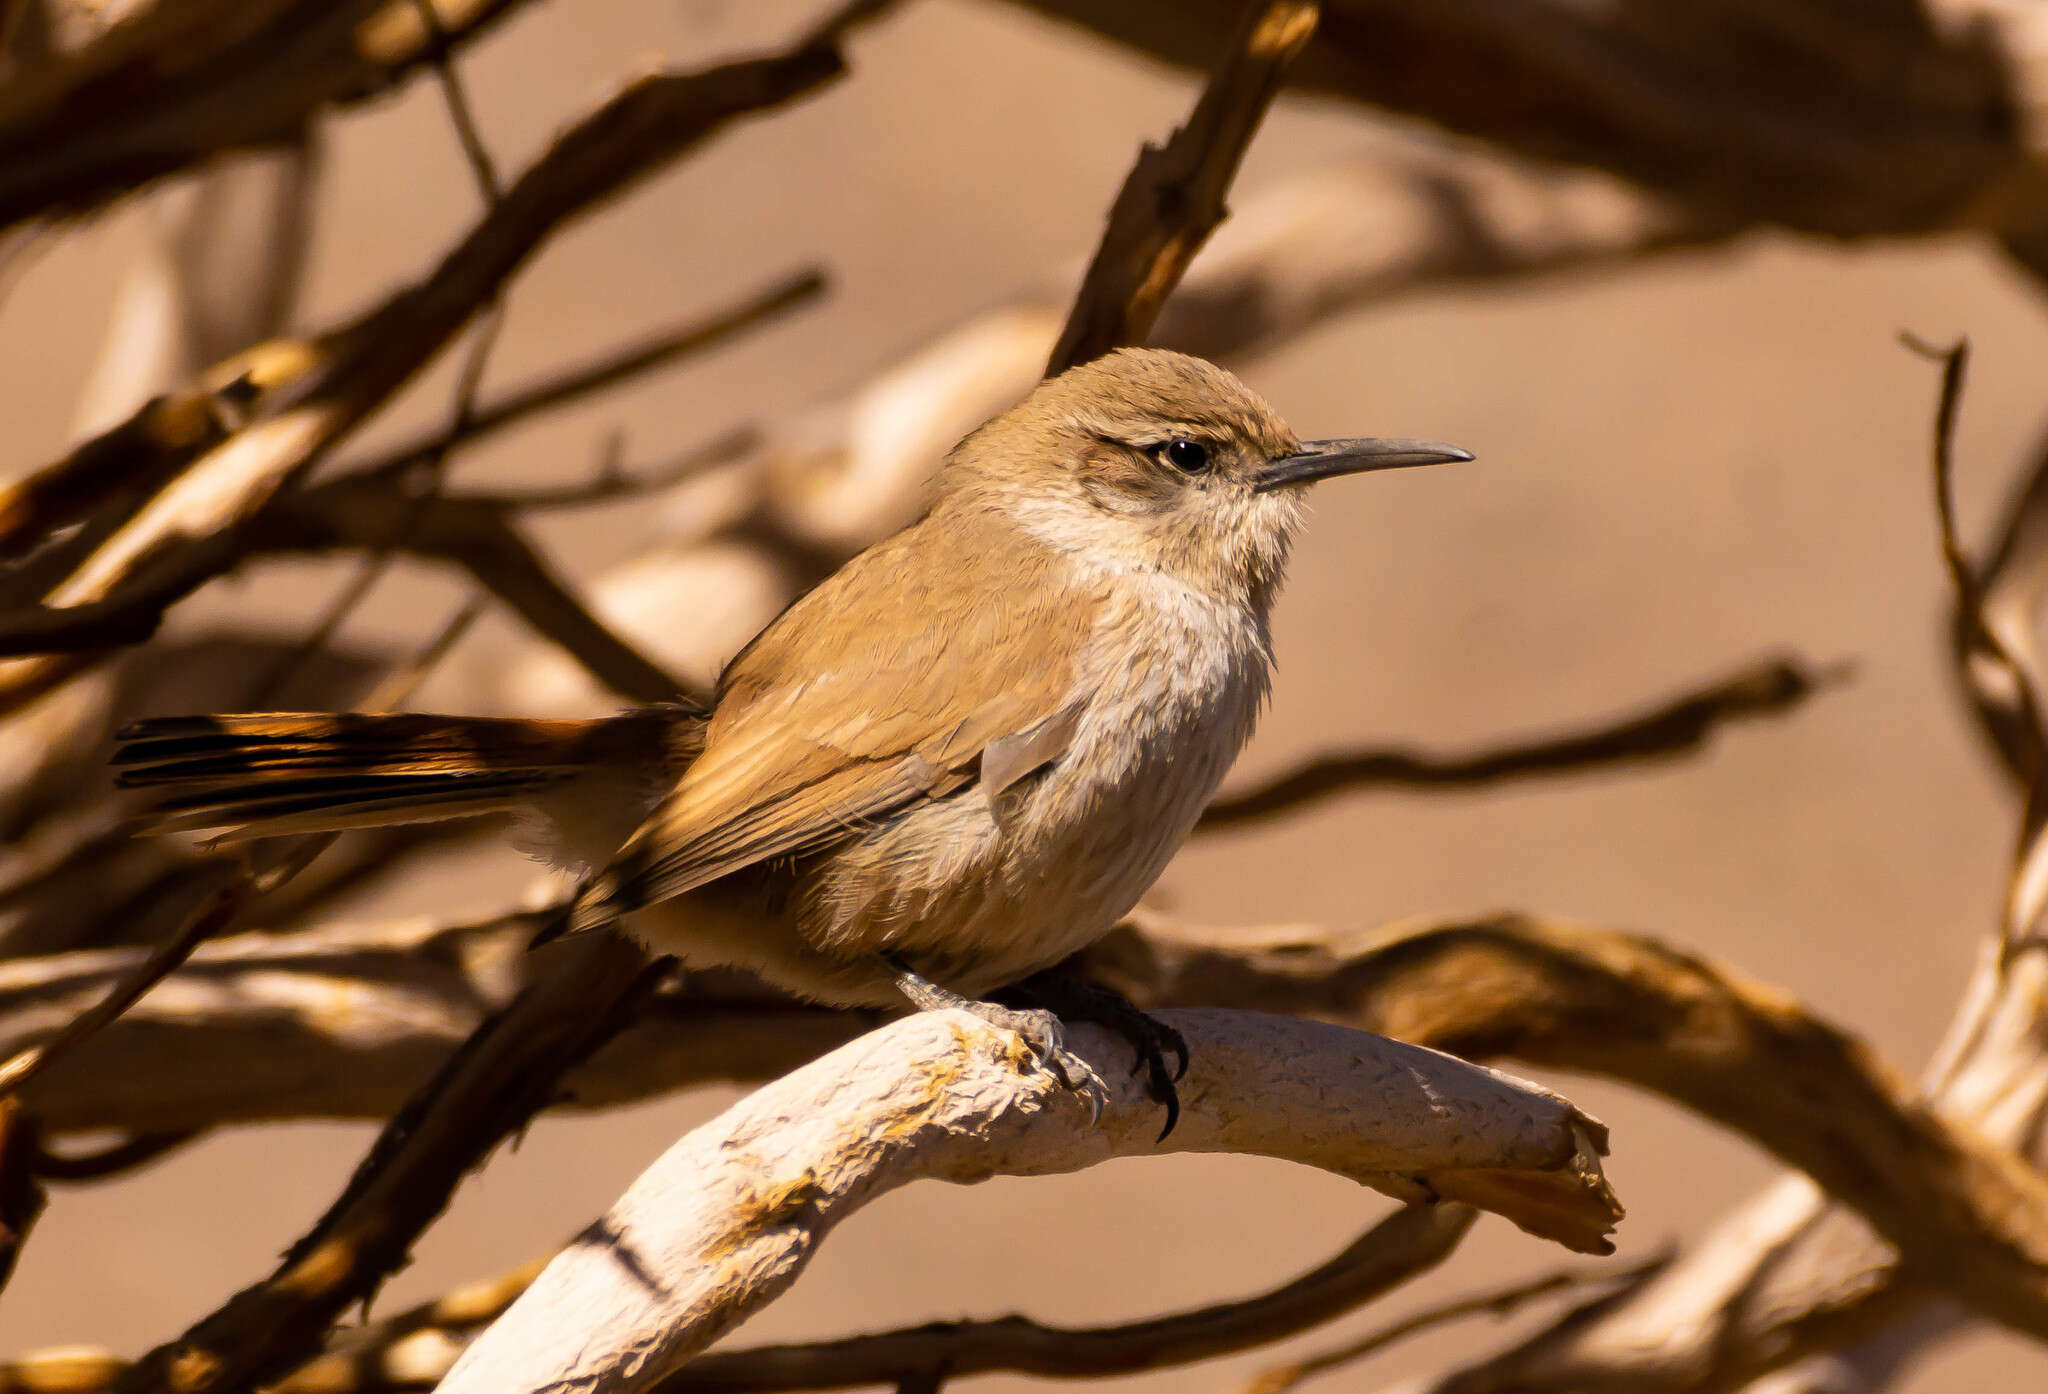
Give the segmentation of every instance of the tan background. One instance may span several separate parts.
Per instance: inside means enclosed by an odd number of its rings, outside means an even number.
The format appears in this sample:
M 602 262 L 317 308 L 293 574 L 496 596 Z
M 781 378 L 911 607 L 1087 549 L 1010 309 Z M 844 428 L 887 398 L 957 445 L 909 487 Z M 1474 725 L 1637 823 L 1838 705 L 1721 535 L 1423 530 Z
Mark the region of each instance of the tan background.
M 1430 296 L 1355 316 L 1247 369 L 1305 435 L 1377 431 L 1451 438 L 1476 450 L 1481 464 L 1326 489 L 1278 619 L 1278 696 L 1241 776 L 1335 743 L 1412 740 L 1448 748 L 1619 711 L 1778 648 L 1859 662 L 1857 680 L 1785 721 L 1734 731 L 1700 760 L 1470 796 L 1351 796 L 1295 820 L 1201 843 L 1170 870 L 1160 894 L 1202 920 L 1366 922 L 1512 906 L 1652 930 L 1782 984 L 1912 1068 L 1931 1047 L 1993 915 L 2013 810 L 1965 726 L 1943 662 L 1943 607 L 1924 459 L 1934 373 L 1894 344 L 1896 330 L 1972 335 L 1979 352 L 1961 436 L 1965 522 L 1984 520 L 2042 426 L 2048 321 L 2034 292 L 1974 242 L 1867 250 L 1760 239 L 1616 273 Z M 528 430 L 458 462 L 458 478 L 558 478 L 587 470 L 606 425 L 653 454 L 832 394 L 1088 245 L 1134 149 L 1184 112 L 1192 83 L 1002 6 L 922 0 L 854 44 L 855 76 L 797 111 L 747 128 L 559 240 L 519 282 L 491 381 L 502 384 L 690 316 L 804 259 L 827 261 L 836 282 L 828 303 L 721 356 Z M 1176 1159 L 1110 1166 L 1081 1177 L 900 1193 L 856 1219 L 746 1339 L 826 1334 L 939 1316 L 1023 1309 L 1048 1320 L 1110 1320 L 1250 1290 L 1327 1256 L 1384 1206 L 1333 1178 L 1248 1159 Z M 300 1126 L 218 1138 L 119 1185 L 57 1194 L 0 1306 L 0 1352 L 75 1340 L 135 1351 L 166 1337 L 260 1272 L 331 1196 L 370 1138 L 368 1128 Z M 466 65 L 491 147 L 510 170 L 645 51 L 694 63 L 791 32 L 801 6 L 588 0 L 530 8 Z M 470 185 L 429 88 L 336 123 L 303 322 L 321 325 L 423 267 L 475 212 Z M 604 1117 L 544 1121 L 463 1191 L 380 1311 L 534 1255 L 582 1224 L 668 1141 L 727 1097 L 695 1094 Z M 0 308 L 1 465 L 23 471 L 58 450 L 138 221 L 126 212 L 87 226 L 36 263 Z M 1657 1103 L 1587 1080 L 1556 1081 L 1615 1127 L 1611 1173 L 1630 1206 L 1625 1253 L 1696 1230 L 1772 1174 L 1769 1159 Z M 1379 137 L 1357 112 L 1284 102 L 1255 147 L 1239 188 L 1368 149 Z M 1561 1256 L 1491 1220 L 1439 1274 L 1346 1326 L 1358 1330 L 1416 1302 L 1553 1265 Z M 2048 1355 L 1996 1334 L 1972 1334 L 1929 1357 L 1907 1383 L 1912 1390 L 2030 1387 L 2048 1380 Z M 181 613 L 300 615 L 337 573 L 310 565 L 253 572 Z M 416 909 L 508 897 L 526 870 L 508 857 L 470 861 L 383 898 Z M 632 510 L 551 525 L 565 565 L 585 576 L 649 538 Z M 385 587 L 352 632 L 366 638 L 423 632 L 453 588 L 411 578 Z M 1491 1336 L 1461 1328 L 1339 1379 L 1363 1388 Z M 1260 1362 L 1258 1355 L 1144 1380 L 1148 1387 L 1226 1389 Z M 446 411 L 446 367 L 408 396 L 397 419 L 415 428 Z

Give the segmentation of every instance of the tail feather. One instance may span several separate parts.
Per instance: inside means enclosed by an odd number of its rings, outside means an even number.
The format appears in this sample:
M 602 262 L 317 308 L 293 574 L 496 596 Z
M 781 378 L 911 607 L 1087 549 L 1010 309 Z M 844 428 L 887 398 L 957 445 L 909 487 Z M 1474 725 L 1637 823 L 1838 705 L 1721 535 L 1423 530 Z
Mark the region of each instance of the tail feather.
M 469 817 L 532 808 L 552 790 L 586 776 L 657 779 L 694 756 L 702 717 L 683 708 L 648 708 L 601 720 L 563 721 L 400 714 L 271 713 L 167 718 L 139 722 L 119 732 L 118 784 L 157 793 L 139 820 L 144 831 L 214 830 L 231 839 Z

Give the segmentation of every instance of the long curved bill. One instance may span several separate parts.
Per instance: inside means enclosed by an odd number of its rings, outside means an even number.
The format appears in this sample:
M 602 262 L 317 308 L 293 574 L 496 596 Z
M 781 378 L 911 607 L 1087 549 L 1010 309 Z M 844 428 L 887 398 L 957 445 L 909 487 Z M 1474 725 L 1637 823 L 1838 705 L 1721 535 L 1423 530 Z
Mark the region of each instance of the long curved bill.
M 1255 488 L 1261 491 L 1342 475 L 1371 471 L 1470 461 L 1475 457 L 1466 450 L 1445 443 L 1401 438 L 1347 438 L 1306 442 L 1297 453 L 1271 461 L 1257 477 Z

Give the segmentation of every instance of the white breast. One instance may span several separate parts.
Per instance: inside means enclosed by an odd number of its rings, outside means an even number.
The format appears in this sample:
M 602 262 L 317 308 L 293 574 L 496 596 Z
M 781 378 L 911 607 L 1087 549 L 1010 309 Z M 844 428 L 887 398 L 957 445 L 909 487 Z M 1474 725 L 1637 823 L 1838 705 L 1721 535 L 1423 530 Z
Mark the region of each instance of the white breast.
M 870 943 L 883 922 L 891 946 L 960 992 L 986 992 L 1058 961 L 1104 934 L 1151 886 L 1188 833 L 1246 739 L 1264 696 L 1270 659 L 1263 619 L 1207 600 L 1166 577 L 1130 578 L 1087 652 L 1073 693 L 1083 712 L 1068 748 L 1051 766 L 990 803 L 979 788 L 929 806 L 863 842 L 860 872 L 840 884 L 862 886 L 864 904 L 840 906 L 842 943 Z M 878 864 L 896 867 L 884 905 L 873 900 Z

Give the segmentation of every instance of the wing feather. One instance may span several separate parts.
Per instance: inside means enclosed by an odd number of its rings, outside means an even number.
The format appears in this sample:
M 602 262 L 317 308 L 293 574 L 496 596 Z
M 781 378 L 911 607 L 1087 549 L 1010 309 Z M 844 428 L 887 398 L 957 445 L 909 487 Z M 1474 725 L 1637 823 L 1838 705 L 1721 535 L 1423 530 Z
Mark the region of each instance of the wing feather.
M 1074 692 L 1081 653 L 1104 597 L 1097 589 L 1059 581 L 1055 556 L 1018 547 L 1017 537 L 933 536 L 927 524 L 866 552 L 783 614 L 728 669 L 704 753 L 607 867 L 581 889 L 568 928 L 576 932 L 691 890 L 758 862 L 821 850 L 923 800 L 947 797 L 981 778 L 991 796 L 1059 757 L 1077 726 Z M 875 617 L 854 631 L 832 621 L 849 613 Z M 1017 574 L 1035 565 L 1046 574 Z

